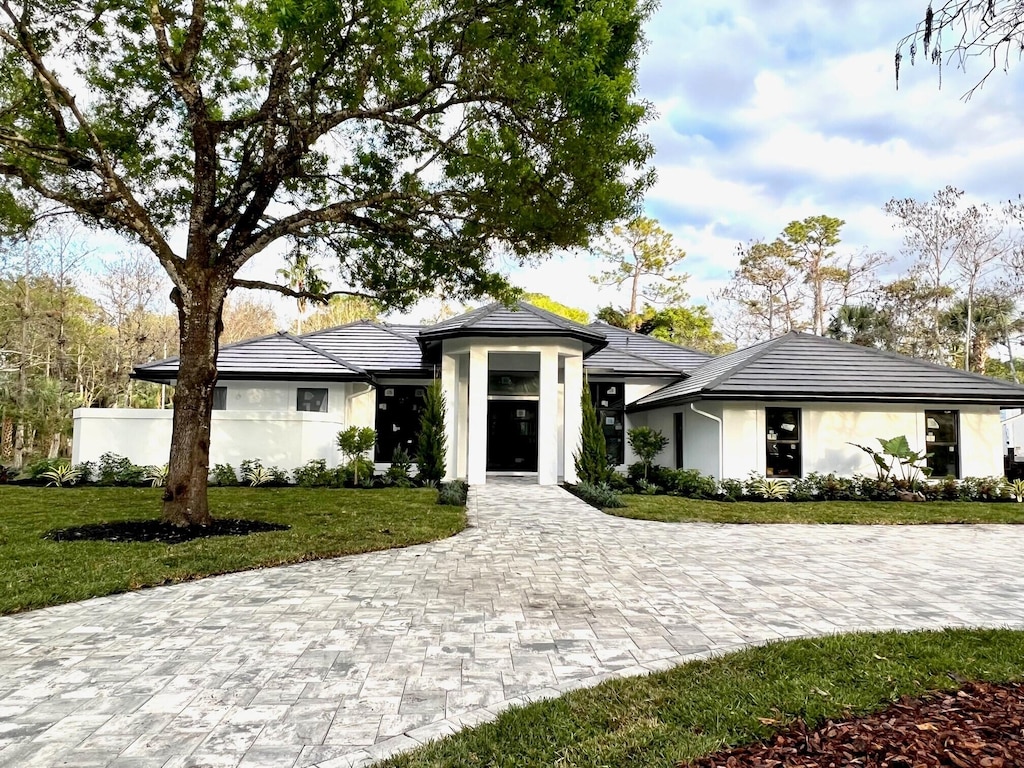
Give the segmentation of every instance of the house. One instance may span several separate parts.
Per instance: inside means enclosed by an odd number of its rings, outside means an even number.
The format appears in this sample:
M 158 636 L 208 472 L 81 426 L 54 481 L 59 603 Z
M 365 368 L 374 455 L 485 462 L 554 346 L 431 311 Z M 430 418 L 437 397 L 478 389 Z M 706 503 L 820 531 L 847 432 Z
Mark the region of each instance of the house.
M 658 429 L 670 440 L 658 461 L 665 466 L 693 468 L 716 477 L 797 477 L 811 472 L 874 473 L 870 458 L 852 443 L 876 445 L 876 438 L 906 435 L 915 450 L 928 450 L 935 475 L 990 476 L 1003 474 L 1001 407 L 1024 406 L 1024 387 L 896 355 L 802 333 L 792 333 L 718 358 L 598 322 L 584 326 L 522 302 L 511 308 L 495 303 L 427 327 L 360 322 L 297 336 L 283 332 L 221 348 L 211 434 L 211 463 L 237 464 L 253 457 L 288 470 L 320 457 L 336 465 L 335 434 L 350 425 L 372 426 L 378 433 L 374 462 L 385 466 L 398 446 L 414 451 L 425 387 L 438 377 L 447 404 L 448 476 L 479 484 L 504 473 L 535 477 L 541 485 L 576 480 L 574 465 L 582 418 L 581 394 L 586 379 L 613 462 L 623 468 L 635 460 L 626 440 L 627 430 L 642 424 Z M 165 464 L 170 444 L 171 411 L 79 408 L 74 414 L 73 462 L 93 460 L 108 451 L 128 456 L 137 464 Z M 139 365 L 132 376 L 147 381 L 174 384 L 177 358 Z

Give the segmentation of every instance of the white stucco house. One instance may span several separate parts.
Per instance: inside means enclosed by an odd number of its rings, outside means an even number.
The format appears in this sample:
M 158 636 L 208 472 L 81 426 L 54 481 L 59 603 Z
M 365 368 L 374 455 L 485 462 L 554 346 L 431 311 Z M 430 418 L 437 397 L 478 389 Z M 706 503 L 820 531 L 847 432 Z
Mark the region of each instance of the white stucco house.
M 431 326 L 393 325 L 363 321 L 299 336 L 282 333 L 225 346 L 220 351 L 211 440 L 211 463 L 237 464 L 253 457 L 288 470 L 320 457 L 337 465 L 336 433 L 351 425 L 375 427 L 378 437 L 374 460 L 385 466 L 398 445 L 414 450 L 425 386 L 439 377 L 447 403 L 448 475 L 477 485 L 502 474 L 524 475 L 542 484 L 576 481 L 573 456 L 578 447 L 582 414 L 580 399 L 585 377 L 614 463 L 624 467 L 635 460 L 625 440 L 629 428 L 648 424 L 670 439 L 658 463 L 669 467 L 692 468 L 719 478 L 743 478 L 751 474 L 792 478 L 812 472 L 874 473 L 869 456 L 849 443 L 877 445 L 876 438 L 906 435 L 914 449 L 929 451 L 935 476 L 1002 476 L 1004 443 L 999 408 L 1024 407 L 1024 387 L 892 354 L 801 333 L 789 334 L 718 358 L 601 323 L 581 325 L 522 302 L 513 309 L 495 303 Z M 165 464 L 172 432 L 170 410 L 79 409 L 74 412 L 73 462 L 94 461 L 107 451 L 127 456 L 137 464 Z M 133 374 L 137 379 L 174 384 L 177 358 L 138 365 Z

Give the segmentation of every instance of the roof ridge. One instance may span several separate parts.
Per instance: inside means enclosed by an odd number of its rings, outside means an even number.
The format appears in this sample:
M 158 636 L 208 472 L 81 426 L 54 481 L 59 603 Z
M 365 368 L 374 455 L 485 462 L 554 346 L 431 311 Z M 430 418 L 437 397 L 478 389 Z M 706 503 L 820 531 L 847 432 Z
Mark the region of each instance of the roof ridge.
M 280 334 L 284 337 L 340 365 L 369 378 L 368 372 L 364 369 L 347 361 L 340 357 L 323 349 L 309 341 L 287 332 L 280 332 Z
M 649 363 L 653 364 L 658 367 L 678 375 L 679 373 L 689 378 L 689 374 L 684 371 L 682 372 L 677 368 L 673 368 L 646 356 L 609 344 L 605 349 L 621 354 Z
M 287 331 L 279 330 L 272 333 L 246 339 L 243 339 L 223 345 L 217 344 L 217 354 L 221 351 L 234 348 L 269 339 L 282 336 L 289 335 Z M 180 354 L 161 359 L 133 365 L 133 370 L 170 362 L 176 360 L 180 361 Z
M 489 316 L 494 313 L 499 306 L 502 306 L 500 302 L 492 302 L 491 304 L 476 308 L 476 309 L 464 314 L 472 314 L 476 312 L 480 313 L 457 327 L 463 328 L 470 327 L 474 325 L 482 319 Z M 453 320 L 457 318 L 449 318 Z
M 525 310 L 529 312 L 540 319 L 547 320 L 564 329 L 571 330 L 578 328 L 589 328 L 589 324 L 578 323 L 548 310 L 544 309 L 524 300 L 519 300 L 518 305 L 521 310 Z
M 417 339 L 393 328 L 386 323 L 374 322 L 372 324 L 376 327 L 397 337 L 413 343 L 417 343 Z
M 786 340 L 794 337 L 797 332 L 791 330 L 785 334 L 746 348 L 737 352 L 750 350 L 754 347 L 759 347 L 755 352 L 732 365 L 701 388 L 700 392 L 710 391 L 724 382 L 740 369 L 747 366 L 760 359 L 771 350 L 779 346 Z M 710 359 L 705 365 L 728 358 L 729 354 L 722 357 Z M 691 372 L 691 377 L 695 375 L 701 366 Z

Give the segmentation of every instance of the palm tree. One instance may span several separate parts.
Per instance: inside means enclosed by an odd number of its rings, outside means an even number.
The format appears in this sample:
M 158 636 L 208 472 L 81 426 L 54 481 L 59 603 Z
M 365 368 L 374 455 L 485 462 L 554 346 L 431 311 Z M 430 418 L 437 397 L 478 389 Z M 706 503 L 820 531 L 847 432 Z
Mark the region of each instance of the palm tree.
M 967 370 L 983 373 L 990 348 L 997 344 L 1005 345 L 1009 356 L 1009 367 L 1012 378 L 1016 382 L 1017 376 L 1012 347 L 1012 338 L 1024 332 L 1024 319 L 1018 311 L 1014 299 L 1009 295 L 992 292 L 986 292 L 975 297 L 968 325 L 967 299 L 961 298 L 954 302 L 944 315 L 944 329 L 959 341 L 960 354 L 964 355 L 963 366 Z M 966 338 L 969 324 L 971 334 L 969 342 Z
M 866 347 L 884 347 L 885 325 L 882 314 L 872 305 L 863 304 L 859 305 L 842 305 L 829 324 L 826 335 L 830 337 Z

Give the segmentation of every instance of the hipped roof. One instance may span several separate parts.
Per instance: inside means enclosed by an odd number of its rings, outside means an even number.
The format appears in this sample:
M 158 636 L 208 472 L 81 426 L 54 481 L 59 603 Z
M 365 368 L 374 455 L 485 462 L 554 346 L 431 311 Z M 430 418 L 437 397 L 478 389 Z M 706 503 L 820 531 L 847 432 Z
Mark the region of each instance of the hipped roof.
M 1018 385 L 904 356 L 805 333 L 792 332 L 782 336 L 714 359 L 694 369 L 688 377 L 642 398 L 631 405 L 630 410 L 646 410 L 701 400 L 763 400 L 861 402 L 893 402 L 983 404 L 1005 406 L 1024 405 L 1024 387 Z

